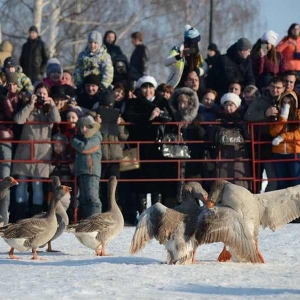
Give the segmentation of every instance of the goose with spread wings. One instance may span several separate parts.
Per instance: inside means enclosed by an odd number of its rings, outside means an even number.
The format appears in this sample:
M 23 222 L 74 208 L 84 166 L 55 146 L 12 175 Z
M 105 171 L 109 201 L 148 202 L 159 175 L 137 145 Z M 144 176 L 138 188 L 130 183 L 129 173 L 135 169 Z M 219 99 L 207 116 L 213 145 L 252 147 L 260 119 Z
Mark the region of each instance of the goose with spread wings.
M 300 216 L 300 185 L 280 190 L 268 192 L 260 194 L 253 194 L 248 190 L 243 187 L 230 183 L 224 180 L 217 180 L 213 185 L 207 200 L 206 205 L 211 208 L 216 206 L 229 207 L 236 211 L 243 219 L 256 243 L 257 252 L 260 257 L 260 262 L 264 263 L 265 261 L 258 248 L 259 227 L 268 228 L 274 231 L 277 229 L 294 220 Z M 236 261 L 241 261 L 245 260 L 232 250 L 227 251 L 226 244 L 218 259 L 220 261 L 229 261 L 231 258 Z
M 155 239 L 167 249 L 167 264 L 178 264 L 185 265 L 193 263 L 193 255 L 196 247 L 206 243 L 222 242 L 229 245 L 236 250 L 239 255 L 246 258 L 253 263 L 259 262 L 259 258 L 257 255 L 254 242 L 241 217 L 233 210 L 229 208 L 216 207 L 209 209 L 204 205 L 197 214 L 184 214 L 166 207 L 160 203 L 156 203 L 141 214 L 131 244 L 130 251 L 132 255 L 144 248 L 150 240 Z

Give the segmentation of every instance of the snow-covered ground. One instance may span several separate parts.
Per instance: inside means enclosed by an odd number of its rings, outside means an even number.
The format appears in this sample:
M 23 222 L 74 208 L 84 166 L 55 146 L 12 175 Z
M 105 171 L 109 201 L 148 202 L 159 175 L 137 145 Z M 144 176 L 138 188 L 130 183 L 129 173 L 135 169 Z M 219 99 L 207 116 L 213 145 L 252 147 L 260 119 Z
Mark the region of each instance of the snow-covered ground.
M 223 299 L 300 299 L 300 224 L 290 224 L 274 233 L 268 230 L 261 230 L 260 237 L 260 245 L 261 251 L 265 258 L 267 264 L 258 264 L 217 263 L 216 258 L 222 248 L 222 244 L 214 244 L 202 246 L 197 253 L 197 259 L 201 261 L 198 265 L 180 266 L 161 264 L 166 258 L 165 249 L 155 241 L 151 242 L 145 249 L 136 256 L 130 256 L 129 251 L 130 242 L 134 231 L 134 227 L 125 227 L 121 235 L 108 246 L 108 253 L 113 253 L 114 257 L 95 257 L 93 251 L 81 245 L 71 233 L 66 233 L 53 243 L 53 247 L 62 251 L 61 253 L 40 253 L 41 261 L 30 261 L 31 253 L 15 253 L 23 259 L 14 261 L 9 259 L 7 253 L 9 246 L 0 238 L 0 299 L 6 300 L 13 299 L 31 300 L 36 299 L 58 299 L 62 300 L 69 299 L 131 299 L 161 299 L 165 300 L 188 299 Z

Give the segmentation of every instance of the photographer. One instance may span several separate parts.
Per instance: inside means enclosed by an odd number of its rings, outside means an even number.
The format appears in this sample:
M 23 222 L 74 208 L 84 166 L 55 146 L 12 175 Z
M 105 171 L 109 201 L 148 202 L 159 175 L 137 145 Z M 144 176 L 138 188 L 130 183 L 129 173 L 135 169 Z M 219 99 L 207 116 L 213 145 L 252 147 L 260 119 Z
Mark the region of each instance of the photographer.
M 14 207 L 15 211 L 10 214 L 15 221 L 27 217 L 26 210 L 30 215 L 34 215 L 43 211 L 44 197 L 43 184 L 38 180 L 42 178 L 49 178 L 50 167 L 50 163 L 45 162 L 41 163 L 33 163 L 32 160 L 40 160 L 47 161 L 51 159 L 52 149 L 51 144 L 45 143 L 37 143 L 32 145 L 30 141 L 50 141 L 52 131 L 53 123 L 60 122 L 61 120 L 59 112 L 53 100 L 49 96 L 49 91 L 47 86 L 41 83 L 35 87 L 35 93 L 31 96 L 30 100 L 22 109 L 18 111 L 14 117 L 14 121 L 18 124 L 23 124 L 20 140 L 25 142 L 18 144 L 14 159 L 17 160 L 28 160 L 28 163 L 13 162 L 12 175 L 17 175 L 21 180 L 16 188 L 15 203 Z M 32 184 L 33 195 L 32 206 L 28 206 L 27 182 L 21 181 L 29 178 L 34 180 Z M 25 124 L 27 122 L 44 122 L 40 124 Z

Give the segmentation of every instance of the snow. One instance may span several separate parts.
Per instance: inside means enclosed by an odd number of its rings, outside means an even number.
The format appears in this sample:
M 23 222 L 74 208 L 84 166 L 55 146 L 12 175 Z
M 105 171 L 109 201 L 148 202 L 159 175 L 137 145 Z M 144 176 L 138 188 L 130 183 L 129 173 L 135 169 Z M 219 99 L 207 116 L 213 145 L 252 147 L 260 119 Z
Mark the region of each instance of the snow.
M 196 253 L 200 264 L 189 266 L 180 266 L 160 264 L 167 259 L 164 247 L 153 241 L 136 256 L 129 255 L 129 247 L 135 227 L 125 227 L 120 236 L 108 245 L 107 252 L 115 255 L 110 257 L 96 257 L 93 251 L 80 244 L 73 234 L 65 233 L 53 243 L 53 248 L 61 250 L 60 254 L 42 252 L 38 254 L 44 260 L 32 261 L 30 252 L 23 253 L 15 252 L 22 260 L 10 260 L 7 253 L 10 247 L 0 238 L 0 299 L 26 299 L 58 299 L 62 300 L 69 299 L 162 299 L 166 300 L 189 299 L 212 299 L 216 300 L 231 299 L 300 299 L 300 264 L 299 255 L 300 243 L 299 234 L 300 224 L 288 224 L 282 229 L 275 232 L 268 230 L 260 230 L 260 249 L 266 260 L 266 264 L 218 263 L 216 259 L 223 246 L 221 243 L 201 246 Z

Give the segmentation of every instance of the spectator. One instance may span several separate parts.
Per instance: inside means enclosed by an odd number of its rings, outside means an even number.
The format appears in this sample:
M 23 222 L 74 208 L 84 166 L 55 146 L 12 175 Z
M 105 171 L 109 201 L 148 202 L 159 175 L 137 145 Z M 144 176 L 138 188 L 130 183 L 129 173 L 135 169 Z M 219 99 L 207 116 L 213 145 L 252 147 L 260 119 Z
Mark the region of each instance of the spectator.
M 0 66 L 2 66 L 3 65 L 6 58 L 8 57 L 12 57 L 13 50 L 13 46 L 9 40 L 5 40 L 1 42 L 0 47 Z
M 20 58 L 20 64 L 24 72 L 31 80 L 34 83 L 38 81 L 41 81 L 46 68 L 46 66 L 49 56 L 48 51 L 45 44 L 41 38 L 38 34 L 38 29 L 34 26 L 29 27 L 29 36 L 26 43 L 23 44 Z
M 293 159 L 293 161 L 282 161 L 274 163 L 277 177 L 278 179 L 278 189 L 283 189 L 292 186 L 300 184 L 300 164 L 299 160 L 300 156 L 300 128 L 299 124 L 300 118 L 300 111 L 298 110 L 297 95 L 292 91 L 287 91 L 281 95 L 278 106 L 279 108 L 278 117 L 278 121 L 282 122 L 270 126 L 270 132 L 273 137 L 272 146 L 273 158 L 278 160 Z M 296 178 L 293 180 L 284 180 L 281 178 Z M 296 123 L 286 123 L 289 121 L 299 121 Z
M 19 98 L 19 93 L 17 92 L 17 88 L 18 78 L 16 73 L 7 73 L 8 92 L 7 96 L 1 95 L 0 98 L 0 121 L 13 121 L 14 116 L 17 112 L 21 105 L 21 101 Z M 11 168 L 11 164 L 10 160 L 12 159 L 12 143 L 7 141 L 16 139 L 15 126 L 11 124 L 0 124 L 0 160 L 8 160 L 8 161 L 0 163 L 0 178 L 2 179 L 10 175 Z M 8 193 L 0 204 L 0 214 L 3 218 L 4 224 L 5 226 L 8 222 L 8 210 L 10 202 L 10 193 Z
M 285 70 L 293 71 L 297 72 L 298 76 L 300 73 L 300 39 L 300 28 L 299 24 L 295 23 L 292 23 L 288 30 L 288 35 L 283 38 L 277 46 L 277 51 L 281 53 L 282 53 L 283 56 L 285 61 Z
M 22 92 L 31 93 L 33 92 L 33 87 L 30 78 L 25 75 L 21 70 L 21 69 L 16 63 L 13 57 L 9 57 L 5 59 L 3 69 L 4 73 L 13 72 L 11 73 L 16 73 L 18 77 L 18 92 Z
M 221 97 L 227 90 L 229 83 L 233 80 L 237 80 L 244 86 L 252 84 L 255 84 L 255 79 L 253 74 L 252 65 L 252 61 L 250 57 L 250 51 L 252 47 L 251 42 L 246 38 L 240 38 L 236 43 L 229 47 L 226 54 L 220 56 L 213 70 L 213 87 L 218 93 Z
M 242 99 L 243 99 L 246 106 L 247 107 L 249 107 L 253 101 L 261 96 L 261 95 L 257 87 L 253 85 L 249 85 L 247 86 L 246 86 L 242 94 Z
M 239 96 L 241 95 L 242 91 L 242 87 L 241 83 L 237 80 L 233 80 L 229 83 L 228 92 L 229 93 L 233 93 Z
M 63 69 L 58 59 L 54 58 L 52 58 L 47 62 L 46 73 L 46 78 L 43 79 L 43 83 L 46 84 L 49 88 L 50 89 L 54 86 L 58 86 L 63 84 L 62 81 Z
M 15 209 L 13 216 L 16 220 L 25 218 L 27 209 L 31 216 L 36 214 L 42 212 L 44 203 L 43 186 L 40 179 L 45 178 L 49 178 L 50 170 L 50 163 L 40 162 L 42 163 L 32 163 L 31 160 L 41 160 L 46 161 L 51 159 L 52 151 L 51 145 L 47 143 L 37 143 L 32 145 L 30 141 L 49 141 L 51 138 L 51 134 L 53 123 L 60 122 L 61 120 L 58 110 L 53 100 L 49 96 L 49 91 L 47 86 L 41 83 L 35 87 L 35 92 L 31 97 L 29 102 L 15 114 L 14 121 L 18 124 L 23 124 L 23 127 L 20 140 L 25 142 L 18 144 L 15 154 L 14 160 L 28 160 L 31 162 L 25 163 L 20 163 L 16 162 L 13 164 L 12 175 L 17 175 L 20 180 L 19 185 L 16 186 Z M 28 206 L 27 182 L 22 181 L 30 178 L 34 180 L 32 183 L 33 197 L 33 205 L 31 209 Z M 35 121 L 42 122 L 51 122 L 47 124 L 25 124 L 27 121 L 31 122 Z
M 101 213 L 101 209 L 102 205 L 99 196 L 99 183 L 101 175 L 101 162 L 102 152 L 100 146 L 102 139 L 100 131 L 100 124 L 94 121 L 93 117 L 87 116 L 79 119 L 77 123 L 78 133 L 72 138 L 71 143 L 72 147 L 76 150 L 75 171 L 75 175 L 78 176 L 79 188 L 79 214 L 85 219 L 94 214 Z
M 221 102 L 222 108 L 219 115 L 219 119 L 223 124 L 217 129 L 216 133 L 217 135 L 215 139 L 219 144 L 220 159 L 234 159 L 234 162 L 218 162 L 216 169 L 216 177 L 223 178 L 233 178 L 228 181 L 244 187 L 250 190 L 250 181 L 244 180 L 244 177 L 252 177 L 251 166 L 250 161 L 239 161 L 239 159 L 250 159 L 250 156 L 248 148 L 245 142 L 240 143 L 236 143 L 233 145 L 224 145 L 220 142 L 221 136 L 220 129 L 226 128 L 229 129 L 237 129 L 242 139 L 246 140 L 250 138 L 245 124 L 238 124 L 243 122 L 243 111 L 240 110 L 241 104 L 241 100 L 239 96 L 233 93 L 227 93 L 221 97 Z M 229 122 L 234 122 L 233 124 L 229 124 Z M 228 132 L 223 134 L 229 134 Z
M 300 99 L 300 80 L 298 77 L 295 83 L 294 90 L 296 94 L 298 99 Z M 299 107 L 299 102 L 298 105 Z
M 192 72 L 188 73 L 186 79 L 184 83 L 184 87 L 186 87 L 190 88 L 198 94 L 200 87 L 200 80 L 196 72 L 194 71 L 190 71 Z
M 113 80 L 113 75 L 114 71 L 110 55 L 107 52 L 106 47 L 102 43 L 102 37 L 100 32 L 96 31 L 90 31 L 88 38 L 88 44 L 85 50 L 80 53 L 77 60 L 74 72 L 74 83 L 78 89 L 82 89 L 83 87 L 85 77 L 93 74 L 94 75 L 98 76 L 100 83 L 101 87 L 105 88 L 109 87 Z
M 283 79 L 279 77 L 273 77 L 270 82 L 269 89 L 263 94 L 258 98 L 254 100 L 248 108 L 244 116 L 244 119 L 249 122 L 270 122 L 276 118 L 278 114 L 278 102 L 280 98 L 283 93 L 285 88 Z M 265 142 L 270 142 L 269 144 L 265 144 L 259 145 L 255 153 L 260 155 L 256 158 L 263 160 L 267 160 L 270 159 L 270 153 L 272 152 L 271 143 L 272 137 L 269 132 L 269 125 L 263 126 L 256 126 L 255 129 L 256 135 L 255 140 Z M 268 178 L 272 179 L 276 178 L 274 163 L 270 162 L 263 162 L 262 165 L 261 171 L 256 177 L 261 178 L 263 169 L 265 170 Z M 277 189 L 277 185 L 276 181 L 269 181 L 266 188 L 266 191 L 273 191 Z
M 73 75 L 71 71 L 65 70 L 63 71 L 62 80 L 61 78 L 62 84 L 64 84 L 69 85 L 74 88 L 75 87 L 74 82 Z
M 278 34 L 271 30 L 266 32 L 265 32 L 252 48 L 251 55 L 253 67 L 253 72 L 256 80 L 256 84 L 259 90 L 266 87 L 272 77 L 282 74 L 285 70 L 285 62 L 284 57 L 281 53 L 277 52 L 275 47 L 278 38 Z
M 114 62 L 114 60 L 115 56 L 119 55 L 123 55 L 123 53 L 121 49 L 118 45 L 115 44 L 117 39 L 117 36 L 115 32 L 111 30 L 109 30 L 105 32 L 103 40 L 103 45 L 106 47 L 107 51 L 110 55 L 113 62 Z
M 125 111 L 127 95 L 126 86 L 121 83 L 116 83 L 114 86 L 113 90 L 115 101 L 114 107 L 120 110 L 120 114 L 123 115 L 124 111 Z
M 284 75 L 285 87 L 285 91 L 293 91 L 295 86 L 295 83 L 298 77 L 296 72 L 292 71 L 287 71 L 282 75 Z
M 206 87 L 208 88 L 212 88 L 213 83 L 212 80 L 213 80 L 212 76 L 213 72 L 212 74 L 213 69 L 221 54 L 216 44 L 212 43 L 210 44 L 209 44 L 207 52 L 207 57 L 205 60 L 208 66 L 207 74 L 206 79 Z
M 167 100 L 169 100 L 173 93 L 174 92 L 174 88 L 170 85 L 163 83 L 159 85 L 156 90 L 157 92 L 161 93 L 162 96 Z
M 164 61 L 165 66 L 172 66 L 171 71 L 169 76 L 166 82 L 174 87 L 182 87 L 187 78 L 188 74 L 193 71 L 199 76 L 203 76 L 207 69 L 207 65 L 203 58 L 201 53 L 199 49 L 199 43 L 201 39 L 200 33 L 197 29 L 193 28 L 189 25 L 185 25 L 184 42 L 178 46 L 173 47 L 169 56 Z
M 142 32 L 135 32 L 131 34 L 131 41 L 135 48 L 131 55 L 130 62 L 130 67 L 131 67 L 136 70 L 138 77 L 139 78 L 147 74 L 148 64 L 149 58 L 148 51 L 147 47 L 143 44 L 143 36 Z

